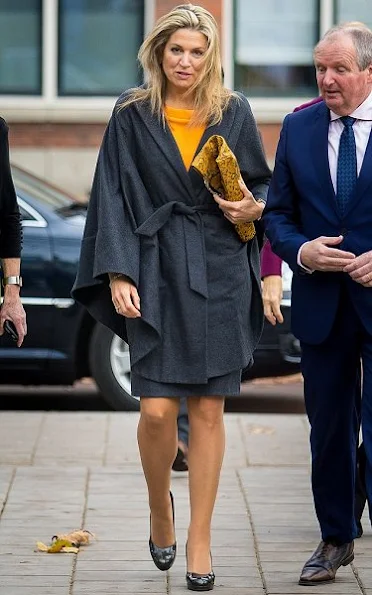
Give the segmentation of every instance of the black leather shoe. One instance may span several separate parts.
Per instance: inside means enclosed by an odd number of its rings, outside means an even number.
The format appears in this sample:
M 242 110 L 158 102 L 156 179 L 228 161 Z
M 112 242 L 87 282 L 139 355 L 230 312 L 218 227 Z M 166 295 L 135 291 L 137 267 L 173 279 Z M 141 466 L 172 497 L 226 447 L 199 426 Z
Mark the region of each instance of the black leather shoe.
M 177 550 L 176 542 L 170 546 L 166 547 L 159 547 L 153 543 L 150 534 L 149 545 L 150 553 L 154 562 L 158 569 L 165 571 L 170 569 L 174 562 L 176 557 L 176 548 Z M 173 526 L 175 522 L 174 503 L 172 492 L 170 492 L 171 503 L 172 507 Z M 150 515 L 150 529 L 151 527 L 151 513 Z
M 182 443 L 184 442 L 179 441 L 178 445 L 178 449 L 176 457 L 172 465 L 172 469 L 175 471 L 181 472 L 188 471 L 188 467 L 187 454 L 188 450 L 186 444 Z
M 315 585 L 334 582 L 336 573 L 340 566 L 345 566 L 351 563 L 354 558 L 354 542 L 347 543 L 342 545 L 334 545 L 333 543 L 321 541 L 318 547 L 310 558 L 306 563 L 302 571 L 299 581 L 299 585 Z
M 208 591 L 213 590 L 214 586 L 215 576 L 213 570 L 211 572 L 205 575 L 197 574 L 198 573 L 187 572 L 186 576 L 187 588 L 193 591 Z
M 213 590 L 214 586 L 215 579 L 215 575 L 212 568 L 210 573 L 206 574 L 202 574 L 191 572 L 186 572 L 186 581 L 188 589 L 194 591 L 208 591 Z M 187 559 L 187 542 L 186 544 L 186 561 Z M 212 557 L 211 562 L 212 564 Z

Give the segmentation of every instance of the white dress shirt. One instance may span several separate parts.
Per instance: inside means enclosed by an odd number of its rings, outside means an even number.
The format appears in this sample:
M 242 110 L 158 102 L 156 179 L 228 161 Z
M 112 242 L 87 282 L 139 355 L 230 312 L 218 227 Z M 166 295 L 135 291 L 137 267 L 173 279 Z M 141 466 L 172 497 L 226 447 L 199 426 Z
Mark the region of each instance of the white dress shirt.
M 369 137 L 371 133 L 372 125 L 372 91 L 362 104 L 353 112 L 349 116 L 357 119 L 353 126 L 356 146 L 357 168 L 357 174 L 359 175 L 362 165 Z M 330 119 L 328 135 L 328 159 L 331 178 L 335 194 L 337 194 L 337 165 L 340 139 L 344 126 L 340 119 L 340 116 L 331 110 L 330 113 Z M 301 264 L 301 253 L 303 246 L 308 242 L 305 242 L 298 251 L 297 260 L 298 265 L 310 273 L 314 272 Z

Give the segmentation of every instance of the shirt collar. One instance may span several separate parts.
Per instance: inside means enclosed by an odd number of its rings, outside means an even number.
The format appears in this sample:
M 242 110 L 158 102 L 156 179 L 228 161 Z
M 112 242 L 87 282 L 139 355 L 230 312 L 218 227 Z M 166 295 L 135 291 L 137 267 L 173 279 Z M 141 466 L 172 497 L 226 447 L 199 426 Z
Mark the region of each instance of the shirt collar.
M 359 120 L 372 120 L 372 91 L 361 105 L 356 108 L 349 116 L 355 118 Z M 337 119 L 341 119 L 339 115 L 330 110 L 330 118 L 332 122 Z

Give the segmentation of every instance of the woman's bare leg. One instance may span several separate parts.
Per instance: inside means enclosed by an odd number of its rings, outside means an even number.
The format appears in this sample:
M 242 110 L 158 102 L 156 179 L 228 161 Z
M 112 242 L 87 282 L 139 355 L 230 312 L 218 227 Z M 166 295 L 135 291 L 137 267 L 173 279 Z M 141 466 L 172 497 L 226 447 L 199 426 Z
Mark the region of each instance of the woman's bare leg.
M 223 416 L 224 402 L 223 397 L 205 397 L 195 398 L 188 398 L 188 407 L 190 428 L 189 443 L 189 457 L 190 523 L 188 534 L 187 554 L 188 562 L 188 571 L 203 574 L 209 573 L 211 569 L 210 552 L 210 542 L 211 522 L 219 481 L 225 446 L 225 436 Z
M 174 398 L 147 398 L 143 397 L 140 402 L 141 412 L 137 434 L 141 459 L 149 494 L 149 502 L 151 513 L 151 538 L 158 547 L 167 547 L 173 544 L 175 540 L 172 517 L 172 511 L 169 492 L 170 486 L 171 467 L 177 452 L 177 418 L 179 406 L 179 400 Z

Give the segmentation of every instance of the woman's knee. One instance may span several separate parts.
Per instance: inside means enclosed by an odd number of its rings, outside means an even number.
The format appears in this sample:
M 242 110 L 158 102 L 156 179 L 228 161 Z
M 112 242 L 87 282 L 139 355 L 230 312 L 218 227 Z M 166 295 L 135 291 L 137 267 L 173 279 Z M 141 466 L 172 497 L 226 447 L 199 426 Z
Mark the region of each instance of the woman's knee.
M 200 423 L 206 428 L 212 429 L 219 425 L 223 422 L 224 400 L 222 397 L 202 397 L 197 399 L 189 398 L 189 417 L 190 425 Z
M 164 432 L 167 427 L 176 427 L 176 423 L 178 410 L 178 403 L 173 401 L 170 399 L 151 399 L 142 398 L 141 403 L 140 418 L 142 423 L 146 426 L 146 430 L 151 433 L 157 433 Z

